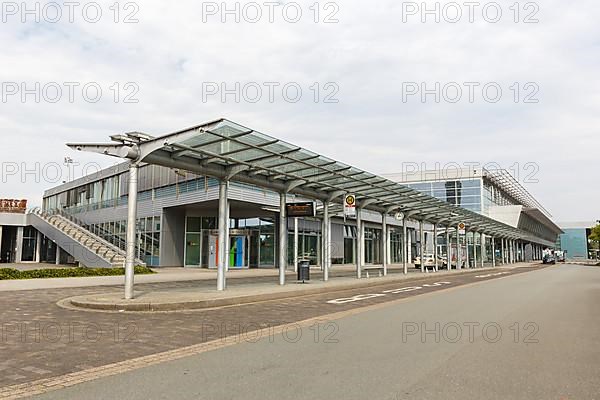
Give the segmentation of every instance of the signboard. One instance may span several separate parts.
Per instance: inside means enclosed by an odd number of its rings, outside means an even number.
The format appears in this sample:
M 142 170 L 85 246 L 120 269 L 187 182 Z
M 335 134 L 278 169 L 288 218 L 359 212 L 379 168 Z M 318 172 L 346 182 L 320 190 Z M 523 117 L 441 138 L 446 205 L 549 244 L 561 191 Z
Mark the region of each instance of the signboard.
M 315 217 L 315 208 L 313 202 L 301 202 L 299 203 L 290 203 L 286 204 L 286 215 L 289 217 Z
M 397 221 L 401 221 L 403 220 L 405 216 L 404 217 L 404 213 L 400 212 L 396 212 L 394 216 Z
M 459 223 L 458 226 L 458 233 L 462 235 L 466 234 L 466 227 L 464 223 Z
M 27 207 L 27 200 L 5 199 L 0 199 L 0 213 L 10 213 L 25 214 Z
M 352 194 L 346 194 L 344 198 L 344 216 L 351 217 L 356 217 L 356 199 L 354 195 Z

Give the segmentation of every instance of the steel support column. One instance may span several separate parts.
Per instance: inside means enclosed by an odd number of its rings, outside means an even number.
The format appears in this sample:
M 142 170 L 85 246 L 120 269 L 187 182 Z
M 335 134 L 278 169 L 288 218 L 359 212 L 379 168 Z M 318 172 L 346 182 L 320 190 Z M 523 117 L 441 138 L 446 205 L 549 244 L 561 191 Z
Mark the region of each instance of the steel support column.
M 511 264 L 514 264 L 516 261 L 516 252 L 515 239 L 511 240 L 511 255 L 512 259 L 511 260 Z
M 126 243 L 125 282 L 125 300 L 133 299 L 134 295 L 134 274 L 136 243 L 137 214 L 138 174 L 138 164 L 131 163 L 129 167 L 129 179 L 128 202 L 128 211 Z
M 42 236 L 41 232 L 37 231 L 36 236 L 36 243 L 35 258 L 35 262 L 40 263 L 41 261 L 41 252 L 42 240 Z
M 229 270 L 231 241 L 230 240 L 230 203 L 227 198 L 226 212 L 225 219 L 226 226 L 224 243 L 225 256 L 224 263 L 226 274 Z M 225 279 L 225 287 L 226 289 L 227 283 Z M 229 189 L 229 182 L 227 182 L 227 186 Z
M 473 254 L 474 252 L 473 261 L 473 267 L 476 268 L 477 268 L 478 265 L 477 260 L 477 237 L 477 232 L 475 231 L 473 231 Z
M 17 229 L 16 241 L 15 246 L 16 244 L 15 253 L 15 263 L 19 263 L 22 262 L 23 243 L 24 235 L 24 227 L 20 225 Z
M 481 268 L 484 268 L 484 258 L 487 258 L 485 242 L 485 238 L 486 239 L 483 233 L 484 232 L 480 232 L 480 248 L 481 258 L 481 262 L 480 264 Z
M 469 232 L 468 229 L 465 233 L 466 252 L 466 266 L 467 268 L 471 268 L 470 261 L 471 263 L 471 259 L 469 249 L 469 245 L 468 240 Z M 474 242 L 474 232 L 472 235 Z
M 61 257 L 60 258 L 61 252 L 61 250 L 57 243 L 56 245 L 55 243 L 56 247 L 55 260 L 55 265 L 60 265 Z
M 450 226 L 446 226 L 446 249 L 447 255 L 446 253 L 447 270 L 450 271 L 451 269 L 451 250 L 450 231 Z
M 501 238 L 501 264 L 504 265 L 506 264 L 505 259 L 505 239 L 503 238 Z
M 514 264 L 515 262 L 515 242 L 513 238 L 510 242 L 510 250 L 511 262 L 509 263 Z
M 364 239 L 363 233 L 364 229 L 362 220 L 361 216 L 362 212 L 361 208 L 357 208 L 356 211 L 357 236 L 356 247 L 356 274 L 358 279 L 362 278 L 361 277 L 361 273 L 363 262 L 363 251 L 364 243 L 363 239 Z
M 496 267 L 496 262 L 495 245 L 495 237 L 492 236 L 491 239 L 492 260 L 492 267 Z
M 280 193 L 280 202 L 279 225 L 279 285 L 285 285 L 285 279 L 287 260 L 287 227 L 286 204 L 286 193 Z
M 298 257 L 299 243 L 298 218 L 294 218 L 294 272 L 297 273 L 298 269 L 298 261 L 299 261 Z
M 421 266 L 421 272 L 425 272 L 425 252 L 426 244 L 425 242 L 424 221 L 422 220 L 419 221 L 420 237 L 420 244 L 419 248 L 420 254 L 419 254 Z
M 460 234 L 458 226 L 457 225 L 456 236 L 457 249 L 456 254 L 456 269 L 459 270 L 461 269 L 461 251 Z
M 406 218 L 403 218 L 402 223 L 403 234 L 402 235 L 402 255 L 403 269 L 403 273 L 406 274 L 408 273 L 407 258 L 408 260 L 408 251 L 407 246 L 408 248 L 407 233 Z
M 322 228 L 323 248 L 322 252 L 323 278 L 324 282 L 329 280 L 329 273 L 331 257 L 330 228 L 329 205 L 328 201 L 323 201 L 323 215 Z
M 434 223 L 433 239 L 434 247 L 434 264 L 436 273 L 439 269 L 438 260 L 438 246 L 437 242 L 438 234 L 438 224 Z
M 383 275 L 387 277 L 387 269 L 388 259 L 387 261 L 388 253 L 388 234 L 386 217 L 387 215 L 386 213 L 382 213 L 382 241 L 381 239 L 382 247 L 382 257 Z
M 226 220 L 228 197 L 228 186 L 226 181 L 219 181 L 219 198 L 218 221 L 218 232 L 217 255 L 218 259 L 217 274 L 217 291 L 224 291 L 226 284 L 225 258 L 227 257 L 225 244 L 226 232 L 228 228 Z

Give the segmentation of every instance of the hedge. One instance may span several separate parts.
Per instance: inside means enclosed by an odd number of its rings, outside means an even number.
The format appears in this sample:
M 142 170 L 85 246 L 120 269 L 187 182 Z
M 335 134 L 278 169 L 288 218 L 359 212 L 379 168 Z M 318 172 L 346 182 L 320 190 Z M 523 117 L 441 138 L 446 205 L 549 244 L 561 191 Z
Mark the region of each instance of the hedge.
M 42 269 L 23 271 L 11 268 L 0 268 L 0 280 L 28 279 L 47 278 L 83 277 L 96 276 L 113 276 L 124 275 L 125 271 L 124 268 L 79 268 Z M 135 274 L 151 274 L 156 273 L 149 268 L 141 266 L 135 266 Z

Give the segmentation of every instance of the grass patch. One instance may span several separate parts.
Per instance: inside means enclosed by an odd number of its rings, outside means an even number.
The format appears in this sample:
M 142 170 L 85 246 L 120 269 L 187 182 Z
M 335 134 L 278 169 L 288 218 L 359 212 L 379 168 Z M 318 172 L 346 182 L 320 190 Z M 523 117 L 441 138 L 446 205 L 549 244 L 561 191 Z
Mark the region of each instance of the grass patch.
M 83 277 L 98 276 L 115 276 L 124 275 L 126 269 L 122 268 L 81 268 L 50 269 L 41 269 L 25 271 L 21 271 L 11 268 L 0 268 L 0 280 L 30 279 L 49 278 Z M 156 273 L 149 268 L 141 266 L 135 266 L 135 274 L 151 274 Z

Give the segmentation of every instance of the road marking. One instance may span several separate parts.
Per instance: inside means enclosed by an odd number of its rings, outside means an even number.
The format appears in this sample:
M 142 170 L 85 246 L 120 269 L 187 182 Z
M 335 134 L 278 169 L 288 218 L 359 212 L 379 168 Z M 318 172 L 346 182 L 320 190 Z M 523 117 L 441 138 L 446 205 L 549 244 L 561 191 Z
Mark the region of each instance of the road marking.
M 488 274 L 482 275 L 478 275 L 474 277 L 476 278 L 486 278 L 490 277 L 503 275 L 508 274 L 510 274 L 510 272 L 500 272 L 498 273 Z
M 394 289 L 386 290 L 381 293 L 367 294 L 361 294 L 350 297 L 342 298 L 335 299 L 327 301 L 328 304 L 344 304 L 359 301 L 367 300 L 372 298 L 381 297 L 385 296 L 389 294 L 397 294 L 407 292 L 423 290 L 424 288 L 437 287 L 445 285 L 450 285 L 451 282 L 444 281 L 442 282 L 438 282 L 431 284 L 424 284 L 420 286 L 413 286 L 405 287 Z

